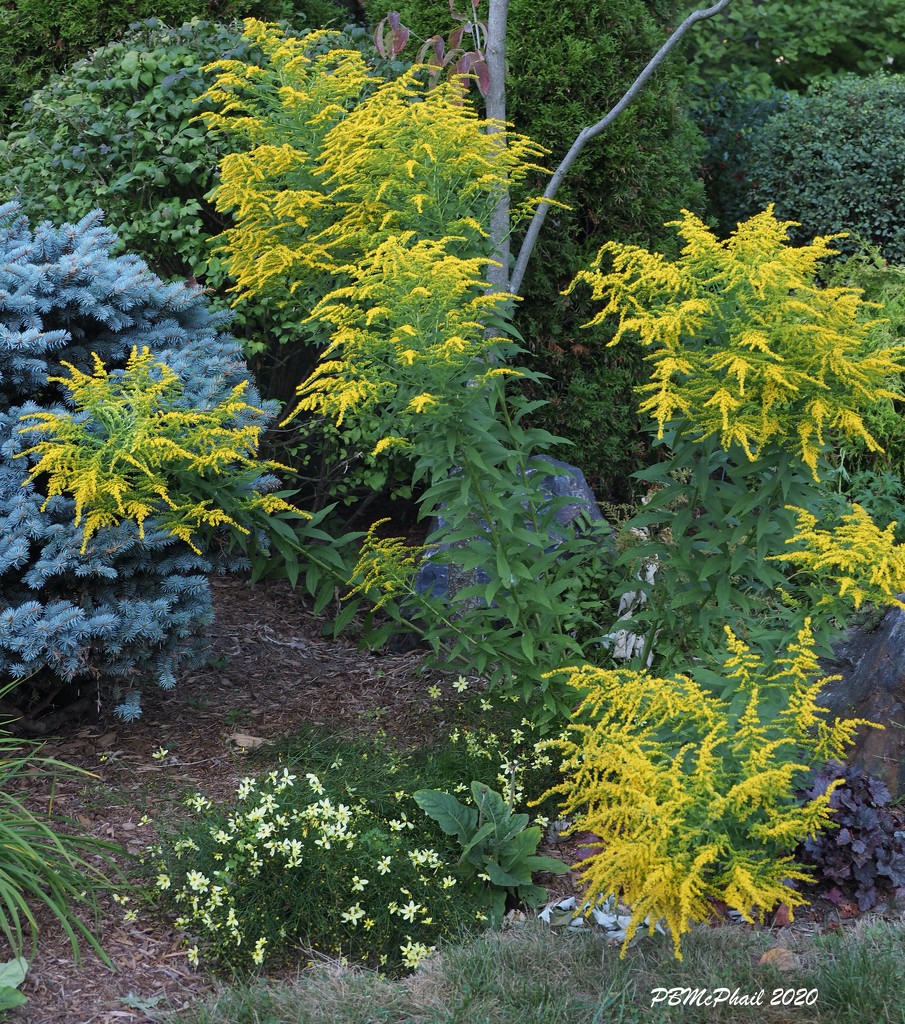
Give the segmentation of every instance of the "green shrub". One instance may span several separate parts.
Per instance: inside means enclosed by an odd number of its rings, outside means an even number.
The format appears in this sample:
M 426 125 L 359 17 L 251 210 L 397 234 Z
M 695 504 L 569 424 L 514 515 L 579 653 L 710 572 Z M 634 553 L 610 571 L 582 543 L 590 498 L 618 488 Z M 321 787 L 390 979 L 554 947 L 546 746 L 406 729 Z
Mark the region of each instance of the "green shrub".
M 112 0 L 79 0 L 69 3 L 47 3 L 40 0 L 14 0 L 0 8 L 0 124 L 4 127 L 21 116 L 20 104 L 51 75 L 62 70 L 79 58 L 117 38 L 136 21 L 156 17 L 169 24 L 180 24 L 195 18 L 214 18 L 226 22 L 249 15 L 273 20 L 287 18 L 298 24 L 323 25 L 339 18 L 342 11 L 330 0 Z
M 55 76 L 26 102 L 23 120 L 0 144 L 0 194 L 17 200 L 30 219 L 75 222 L 99 205 L 104 209 L 108 226 L 118 235 L 122 248 L 141 254 L 163 278 L 202 276 L 207 269 L 206 238 L 220 227 L 202 197 L 214 184 L 219 153 L 201 126 L 190 122 L 199 109 L 193 100 L 205 87 L 202 65 L 225 56 L 245 57 L 249 49 L 236 28 L 199 21 L 172 29 L 154 18 Z
M 639 97 L 603 136 L 591 143 L 573 167 L 557 198 L 572 207 L 547 218 L 522 289 L 515 322 L 533 354 L 532 368 L 550 375 L 551 380 L 532 389 L 532 397 L 554 400 L 554 406 L 537 414 L 536 423 L 576 442 L 567 457 L 580 466 L 599 497 L 625 497 L 627 476 L 639 465 L 636 418 L 630 389 L 642 380 L 641 359 L 596 347 L 573 358 L 579 327 L 593 312 L 584 298 L 561 296 L 578 267 L 587 263 L 603 240 L 612 239 L 653 247 L 673 245 L 674 239 L 662 226 L 683 208 L 701 209 L 704 192 L 697 178 L 701 137 L 683 112 L 682 59 L 674 55 L 657 73 Z M 636 0 L 590 5 L 579 0 L 544 5 L 543 10 L 530 0 L 513 0 L 509 9 L 507 117 L 521 131 L 549 148 L 548 167 L 561 161 L 580 129 L 597 121 L 616 103 L 663 42 L 675 4 L 649 4 Z M 444 31 L 451 22 L 447 0 L 405 0 L 397 7 L 405 24 L 421 37 Z M 539 175 L 528 178 L 519 195 L 541 194 L 547 181 Z M 559 415 L 581 394 L 581 422 L 572 430 L 568 415 Z M 365 0 L 369 19 L 374 23 L 386 13 L 381 0 Z M 581 424 L 595 422 L 593 431 Z
M 816 80 L 847 72 L 865 76 L 884 69 L 899 72 L 905 70 L 905 9 L 899 0 L 834 0 L 833 4 L 818 0 L 735 0 L 718 16 L 695 27 L 685 44 L 698 82 L 709 88 L 731 79 L 737 93 L 740 75 L 744 76 L 743 90 L 754 96 L 766 96 L 773 87 L 803 91 Z
M 816 234 L 848 232 L 850 237 L 837 241 L 841 251 L 856 252 L 864 242 L 877 246 L 889 262 L 905 264 L 905 75 L 880 75 L 864 79 L 849 75 L 818 86 L 808 96 L 793 96 L 749 136 L 736 208 L 748 215 L 774 202 L 778 217 L 801 222 L 792 239 L 801 243 Z
M 212 306 L 226 307 L 226 270 L 211 250 L 208 241 L 232 222 L 218 215 L 204 197 L 218 180 L 217 165 L 230 148 L 223 139 L 209 135 L 193 118 L 211 105 L 195 101 L 211 81 L 201 68 L 220 58 L 256 60 L 253 48 L 242 36 L 242 27 L 196 20 L 173 29 L 154 19 L 133 27 L 121 40 L 105 45 L 49 81 L 28 100 L 22 123 L 0 141 L 0 198 L 16 198 L 34 222 L 46 219 L 75 222 L 100 205 L 123 250 L 141 255 L 162 278 L 194 278 L 214 291 Z M 272 297 L 260 296 L 236 304 L 232 330 L 240 339 L 264 394 L 285 401 L 312 367 L 318 336 L 301 324 L 305 314 L 294 304 L 281 304 Z M 361 479 L 341 475 L 337 468 L 354 456 L 355 438 L 332 438 L 316 424 L 306 424 L 311 446 L 323 463 L 302 472 L 315 479 L 319 471 L 342 491 L 354 491 Z M 369 47 L 365 30 L 350 29 L 345 39 L 349 45 Z M 331 492 L 315 480 L 315 490 Z

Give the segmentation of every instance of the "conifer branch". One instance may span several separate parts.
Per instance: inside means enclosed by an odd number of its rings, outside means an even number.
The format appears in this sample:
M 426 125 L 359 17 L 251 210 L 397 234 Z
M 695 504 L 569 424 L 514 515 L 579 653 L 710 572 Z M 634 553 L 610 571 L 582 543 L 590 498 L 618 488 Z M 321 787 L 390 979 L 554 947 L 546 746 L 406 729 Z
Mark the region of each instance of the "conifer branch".
M 634 100 L 659 66 L 675 46 L 696 23 L 711 18 L 727 7 L 731 0 L 720 0 L 710 7 L 693 11 L 668 38 L 616 105 L 596 124 L 586 127 L 579 133 L 566 156 L 554 173 L 544 193 L 544 201 L 539 204 L 520 249 L 509 285 L 508 292 L 518 294 L 532 253 L 552 200 L 575 161 L 587 143 L 608 128 Z

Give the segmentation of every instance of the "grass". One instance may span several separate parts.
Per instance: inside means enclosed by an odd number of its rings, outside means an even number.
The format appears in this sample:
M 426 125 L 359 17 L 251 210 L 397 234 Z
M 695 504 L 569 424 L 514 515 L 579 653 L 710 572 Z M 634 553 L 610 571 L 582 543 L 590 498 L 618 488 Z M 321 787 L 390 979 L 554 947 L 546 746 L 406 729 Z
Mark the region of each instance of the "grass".
M 641 939 L 621 961 L 618 948 L 594 933 L 553 934 L 536 924 L 500 934 L 488 934 L 442 952 L 411 977 L 398 980 L 330 963 L 304 972 L 296 981 L 268 984 L 264 981 L 228 988 L 188 1011 L 159 1018 L 167 1024 L 513 1024 L 641 1024 L 650 1020 L 662 1024 L 745 1024 L 756 1021 L 765 1024 L 861 1024 L 905 1024 L 905 927 L 864 920 L 848 933 L 828 936 L 801 935 L 781 940 L 794 949 L 799 965 L 788 972 L 758 961 L 765 951 L 780 944 L 775 934 L 734 926 L 695 930 L 684 940 L 684 961 L 674 961 L 670 942 L 659 937 Z M 674 989 L 734 990 L 753 996 L 764 990 L 760 1005 L 678 1006 L 650 1005 L 655 991 Z M 816 990 L 816 1001 L 810 1006 L 769 1006 L 777 990 L 791 998 Z

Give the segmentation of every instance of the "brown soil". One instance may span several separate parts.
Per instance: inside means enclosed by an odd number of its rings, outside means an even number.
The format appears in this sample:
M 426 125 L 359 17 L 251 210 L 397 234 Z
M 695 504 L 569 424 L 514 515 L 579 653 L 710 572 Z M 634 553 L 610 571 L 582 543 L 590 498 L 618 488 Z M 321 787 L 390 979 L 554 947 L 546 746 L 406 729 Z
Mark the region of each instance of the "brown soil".
M 211 664 L 185 676 L 171 693 L 152 688 L 143 695 L 144 711 L 141 721 L 127 725 L 112 716 L 112 705 L 101 708 L 97 722 L 48 741 L 42 752 L 94 773 L 94 778 L 63 780 L 54 793 L 54 811 L 72 818 L 83 833 L 114 841 L 136 854 L 156 837 L 152 823 L 196 789 L 217 799 L 232 795 L 239 778 L 266 765 L 266 744 L 311 723 L 360 732 L 380 728 L 402 744 L 425 742 L 448 731 L 446 716 L 427 694 L 427 682 L 418 653 L 392 656 L 360 652 L 352 641 L 322 637 L 323 618 L 314 617 L 284 583 L 250 586 L 239 579 L 212 580 L 217 618 L 212 630 Z M 154 1006 L 188 1008 L 215 987 L 209 976 L 189 968 L 179 934 L 162 919 L 139 909 L 137 921 L 124 921 L 126 910 L 105 894 L 96 933 L 116 968 L 111 972 L 84 943 L 81 964 L 76 964 L 68 941 L 49 913 L 39 913 L 40 943 L 22 990 L 30 1002 L 10 1014 L 9 1021 L 33 1024 L 151 1024 Z M 794 930 L 840 927 L 840 919 L 857 917 L 857 907 L 821 906 L 819 900 L 810 913 L 796 915 Z M 549 880 L 552 899 L 578 893 L 576 873 Z M 551 852 L 573 863 L 585 854 L 580 844 L 594 837 L 576 836 Z M 151 756 L 161 747 L 170 752 L 160 761 Z M 241 745 L 264 740 L 256 753 Z M 786 925 L 781 908 L 773 927 Z
M 141 823 L 144 817 L 154 820 L 195 789 L 217 798 L 231 795 L 239 778 L 264 763 L 260 755 L 242 749 L 243 736 L 271 742 L 309 722 L 360 731 L 381 728 L 402 743 L 423 741 L 445 727 L 427 694 L 418 654 L 387 656 L 358 651 L 354 642 L 322 637 L 323 620 L 314 617 L 284 583 L 250 586 L 239 579 L 213 580 L 215 611 L 210 665 L 185 676 L 173 692 L 151 689 L 143 693 L 143 719 L 129 725 L 112 717 L 112 706 L 101 707 L 97 723 L 80 727 L 63 738 L 50 738 L 41 752 L 95 773 L 95 779 L 62 781 L 54 796 L 54 811 L 77 821 L 84 833 L 115 841 L 135 854 L 155 838 L 153 826 Z M 41 929 L 39 946 L 22 989 L 30 1002 L 10 1015 L 9 1020 L 41 1024 L 144 1024 L 155 1019 L 134 1006 L 140 1002 L 188 1006 L 213 987 L 208 977 L 189 968 L 177 932 L 142 910 L 135 922 L 124 921 L 126 910 L 105 894 L 97 934 L 117 970 L 111 972 L 84 943 L 81 964 L 76 966 L 69 942 L 49 914 L 38 914 Z M 170 752 L 162 761 L 151 757 L 161 746 Z

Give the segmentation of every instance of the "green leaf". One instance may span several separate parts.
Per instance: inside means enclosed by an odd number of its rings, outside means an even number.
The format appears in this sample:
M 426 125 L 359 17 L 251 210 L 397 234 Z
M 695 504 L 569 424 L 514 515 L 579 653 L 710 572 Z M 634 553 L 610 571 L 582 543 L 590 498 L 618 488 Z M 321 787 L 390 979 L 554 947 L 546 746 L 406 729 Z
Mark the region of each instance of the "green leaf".
M 447 835 L 456 836 L 464 847 L 477 828 L 478 810 L 461 804 L 453 795 L 435 790 L 418 790 L 413 795 L 413 799 L 429 817 L 433 818 Z
M 494 822 L 488 821 L 474 834 L 467 844 L 463 844 L 463 849 L 459 860 L 471 859 L 471 861 L 480 865 L 484 863 L 484 853 L 480 848 L 486 838 L 494 834 L 496 830 Z M 478 860 L 468 857 L 474 850 L 478 855 Z
M 23 957 L 18 957 L 9 961 L 0 964 L 0 987 L 8 987 L 15 988 L 22 984 L 26 977 L 28 970 L 28 961 Z
M 0 1011 L 4 1011 L 19 1006 L 25 1005 L 28 1001 L 27 997 L 15 989 L 8 986 L 0 986 Z
M 527 868 L 520 870 L 521 865 L 515 864 L 509 872 L 495 862 L 491 860 L 485 864 L 484 868 L 492 884 L 500 887 L 511 888 L 526 884 L 530 884 L 531 878 Z
M 354 617 L 360 606 L 360 601 L 350 601 L 335 619 L 333 625 L 333 634 L 335 638 L 342 632 Z
M 478 781 L 472 781 L 470 788 L 473 800 L 481 816 L 492 822 L 498 832 L 505 827 L 510 818 L 510 811 L 502 796 L 485 784 Z
M 524 864 L 532 873 L 541 871 L 553 874 L 560 875 L 567 873 L 570 869 L 570 865 L 556 858 L 545 856 L 530 856 L 525 859 Z

